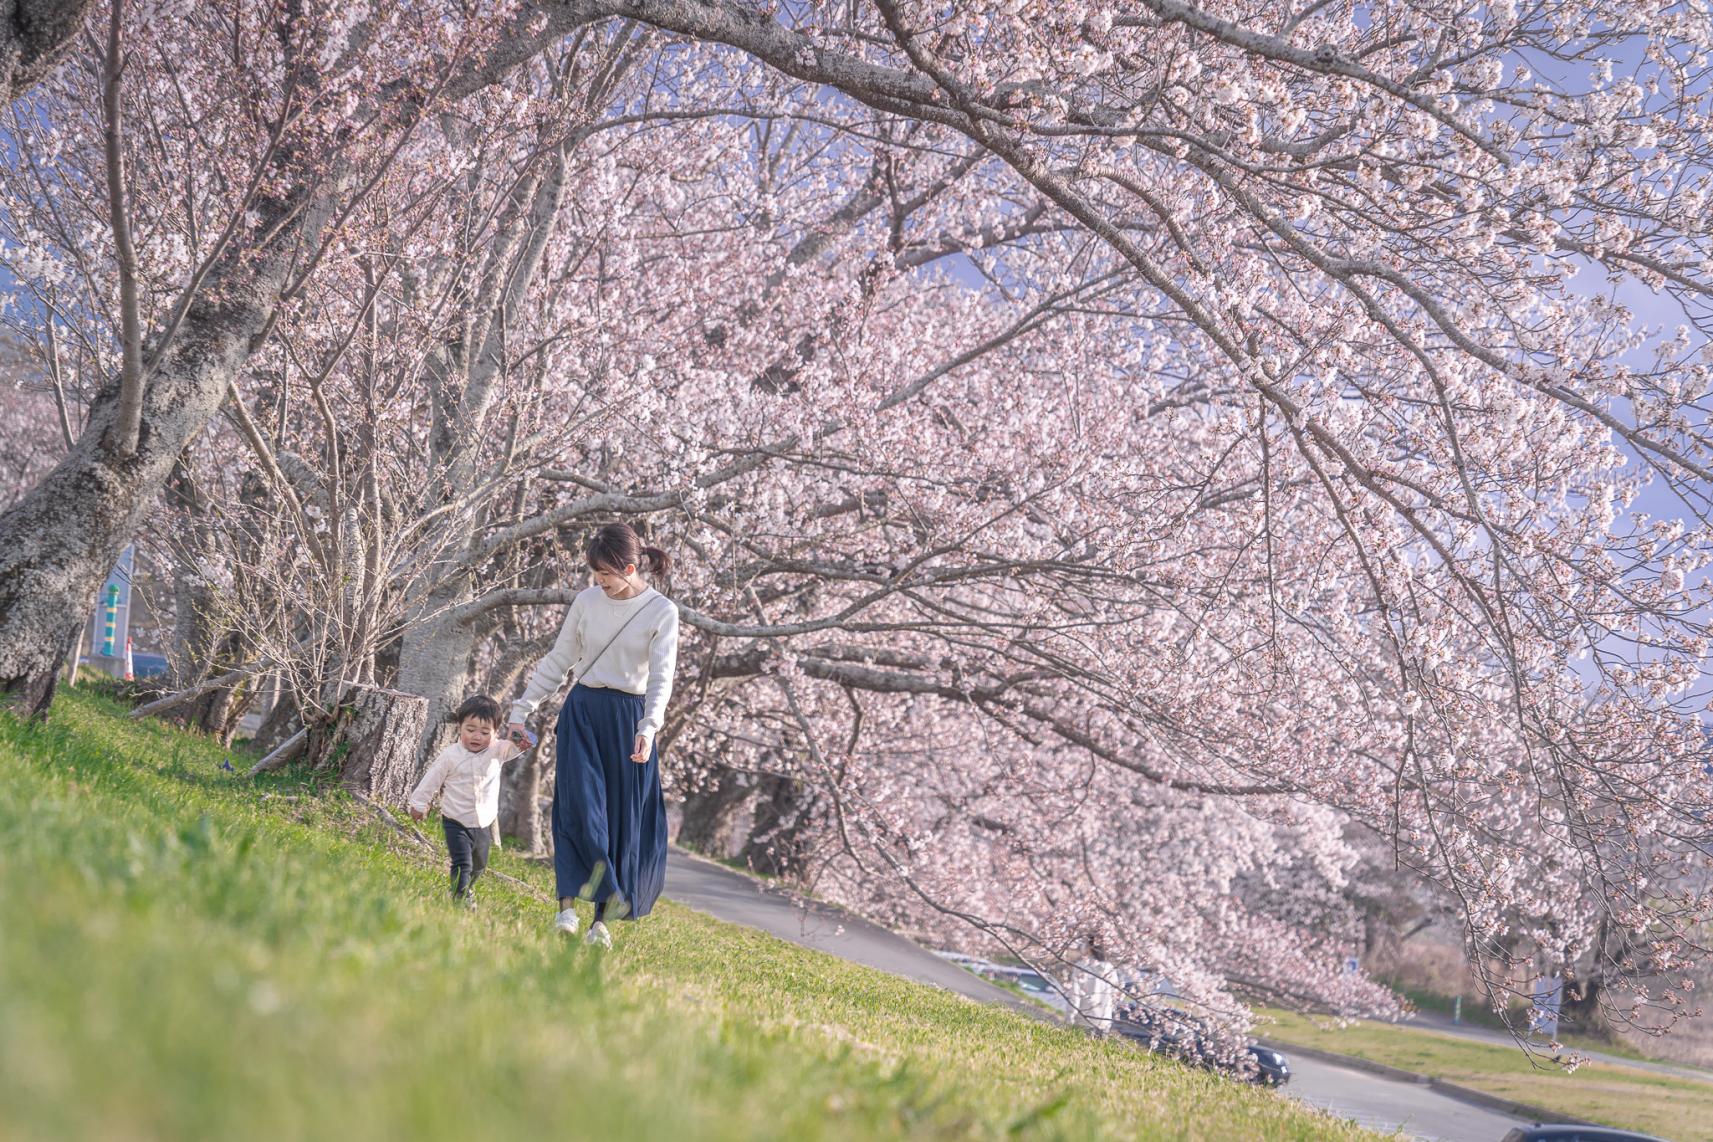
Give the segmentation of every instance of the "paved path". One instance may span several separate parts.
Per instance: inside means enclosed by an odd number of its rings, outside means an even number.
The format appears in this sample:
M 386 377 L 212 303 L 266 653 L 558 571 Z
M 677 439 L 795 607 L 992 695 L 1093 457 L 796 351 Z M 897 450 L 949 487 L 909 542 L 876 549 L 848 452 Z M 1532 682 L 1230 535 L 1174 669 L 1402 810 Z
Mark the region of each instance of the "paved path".
M 1436 1012 L 1419 1011 L 1402 1026 L 1430 1030 L 1518 1050 L 1516 1042 L 1510 1034 L 1496 1029 L 1461 1023 L 1452 1023 L 1449 1018 Z M 1570 1048 L 1570 1052 L 1597 1062 L 1640 1069 L 1706 1083 L 1713 1083 L 1713 1072 L 1686 1064 L 1678 1064 L 1664 1061 L 1636 1059 L 1578 1047 Z
M 905 938 L 829 905 L 805 900 L 719 864 L 673 849 L 669 855 L 665 896 L 727 921 L 754 927 L 790 941 L 906 977 L 940 986 L 980 1001 L 1000 1003 L 1038 1018 L 1050 1018 L 1039 1007 L 954 965 Z M 1425 1086 L 1391 1079 L 1292 1055 L 1293 1080 L 1284 1092 L 1299 1100 L 1382 1131 L 1400 1129 L 1412 1137 L 1440 1142 L 1497 1142 L 1509 1128 L 1524 1121 L 1455 1101 Z
M 1380 1131 L 1400 1130 L 1410 1137 L 1441 1142 L 1498 1142 L 1509 1129 L 1529 1121 L 1454 1100 L 1426 1085 L 1392 1080 L 1286 1051 L 1294 1074 L 1285 1092 L 1303 1102 Z
M 784 939 L 882 970 L 949 989 L 979 1001 L 1003 1004 L 1034 1016 L 1047 1017 L 1037 1006 L 935 955 L 906 938 L 832 906 L 797 897 L 727 867 L 672 848 L 669 852 L 665 896 L 718 918 L 763 930 Z

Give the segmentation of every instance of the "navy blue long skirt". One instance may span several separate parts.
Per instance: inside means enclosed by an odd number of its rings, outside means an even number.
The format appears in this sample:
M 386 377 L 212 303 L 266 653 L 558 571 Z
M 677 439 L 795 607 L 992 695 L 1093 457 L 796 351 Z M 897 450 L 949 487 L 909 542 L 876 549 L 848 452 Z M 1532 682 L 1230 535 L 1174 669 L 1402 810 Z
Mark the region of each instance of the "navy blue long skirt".
M 619 690 L 575 684 L 559 715 L 556 734 L 557 768 L 552 820 L 558 897 L 608 902 L 608 917 L 640 918 L 651 910 L 664 884 L 667 848 L 667 822 L 656 748 L 644 765 L 630 761 L 637 727 L 644 710 L 644 697 Z

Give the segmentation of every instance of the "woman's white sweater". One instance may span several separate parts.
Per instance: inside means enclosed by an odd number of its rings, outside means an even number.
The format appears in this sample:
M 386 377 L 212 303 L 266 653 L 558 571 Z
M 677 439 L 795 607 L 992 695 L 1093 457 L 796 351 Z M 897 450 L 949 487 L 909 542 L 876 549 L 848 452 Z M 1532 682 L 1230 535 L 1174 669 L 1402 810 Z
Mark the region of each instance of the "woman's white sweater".
M 563 685 L 568 672 L 584 685 L 620 690 L 644 696 L 644 712 L 636 732 L 645 738 L 650 749 L 671 695 L 676 663 L 679 617 L 676 605 L 651 587 L 629 599 L 613 600 L 597 585 L 576 594 L 553 647 L 534 669 L 524 694 L 512 707 L 512 721 L 522 721 Z

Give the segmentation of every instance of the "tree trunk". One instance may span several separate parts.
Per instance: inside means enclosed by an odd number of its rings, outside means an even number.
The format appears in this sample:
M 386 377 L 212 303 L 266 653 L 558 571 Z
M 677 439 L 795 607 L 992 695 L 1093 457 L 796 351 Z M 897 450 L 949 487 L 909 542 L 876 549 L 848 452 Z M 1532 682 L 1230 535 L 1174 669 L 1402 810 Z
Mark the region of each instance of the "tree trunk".
M 458 598 L 436 595 L 430 597 L 423 609 L 434 617 L 411 622 L 406 625 L 399 659 L 398 690 L 423 697 L 426 702 L 424 723 L 418 749 L 422 757 L 426 759 L 445 718 L 466 696 L 470 682 L 469 669 L 475 643 L 474 630 L 467 624 L 458 622 L 444 614 L 435 614 L 449 608 Z
M 1604 987 L 1598 978 L 1568 982 L 1563 991 L 1560 1010 L 1560 1021 L 1581 1033 L 1599 1036 L 1609 1035 L 1610 1029 L 1605 1014 L 1600 1005 Z
M 212 589 L 201 567 L 218 565 L 223 554 L 207 522 L 211 509 L 191 471 L 187 453 L 179 459 L 168 482 L 169 499 L 178 517 L 174 539 L 171 543 L 174 609 L 174 686 L 184 690 L 211 675 L 223 675 L 243 661 L 244 636 L 221 621 Z M 180 723 L 229 740 L 243 714 L 244 696 L 254 689 L 246 682 L 207 691 L 193 701 L 180 706 L 169 716 Z M 254 497 L 240 494 L 246 505 L 254 506 Z M 250 559 L 252 555 L 240 547 L 240 555 Z
M 684 799 L 677 843 L 694 851 L 722 859 L 734 856 L 739 847 L 732 834 L 736 819 L 754 791 L 753 784 L 737 771 L 722 767 L 698 790 L 688 793 Z
M 264 753 L 272 750 L 288 739 L 302 727 L 302 720 L 297 702 L 292 692 L 284 686 L 279 676 L 275 675 L 272 683 L 278 688 L 273 695 L 272 703 L 252 741 L 253 746 Z
M 92 5 L 91 0 L 13 0 L 4 7 L 4 17 L 0 19 L 0 105 L 8 105 L 46 75 L 63 54 L 82 25 L 84 15 Z
M 64 664 L 64 683 L 69 686 L 75 686 L 79 677 L 80 661 L 83 653 L 84 639 L 87 633 L 87 625 L 80 623 L 73 637 L 72 646 Z
M 272 198 L 258 204 L 256 234 L 280 228 L 262 251 L 240 239 L 222 256 L 189 306 L 175 337 L 150 361 L 136 450 L 122 456 L 118 437 L 119 385 L 111 382 L 92 404 L 87 426 L 70 451 L 36 486 L 0 515 L 0 691 L 17 697 L 30 714 L 43 714 L 52 700 L 58 671 L 107 574 L 159 496 L 180 456 L 219 408 L 234 377 L 265 334 L 295 259 L 318 239 L 330 205 L 325 197 L 308 203 Z
M 809 787 L 800 781 L 773 774 L 763 774 L 757 784 L 759 795 L 749 836 L 738 856 L 746 866 L 763 875 L 781 877 L 793 876 L 805 866 L 807 853 L 804 834 L 812 816 L 814 797 Z
M 219 737 L 228 743 L 248 708 L 254 685 L 247 679 L 230 685 L 212 689 L 176 709 L 167 717 L 184 725 Z M 180 647 L 181 660 L 195 663 L 194 669 L 186 670 L 181 685 L 191 685 L 196 677 L 224 674 L 241 660 L 242 640 L 238 632 L 225 632 L 193 652 L 182 643 Z
M 520 849 L 527 854 L 538 854 L 546 851 L 547 838 L 541 810 L 544 774 L 554 754 L 551 734 L 543 736 L 536 749 L 517 764 L 507 767 L 502 779 L 499 821 L 502 834 L 514 837 Z
M 318 727 L 312 734 L 308 753 L 315 769 L 338 764 L 343 786 L 384 804 L 402 804 L 420 776 L 418 751 L 427 705 L 420 696 L 360 685 L 351 689 L 339 708 L 331 725 Z
M 564 196 L 566 155 L 573 142 L 558 146 L 534 182 L 521 184 L 498 225 L 501 236 L 482 273 L 481 308 L 471 307 L 469 319 L 485 331 L 473 357 L 463 345 L 444 345 L 439 369 L 444 375 L 433 409 L 434 428 L 430 436 L 430 470 L 438 475 L 440 503 L 449 503 L 468 494 L 479 478 L 475 463 L 478 441 L 497 394 L 506 354 L 504 338 L 541 262 Z M 429 730 L 468 694 L 471 662 L 479 637 L 474 623 L 453 619 L 447 612 L 468 598 L 469 575 L 453 570 L 425 600 L 421 618 L 407 624 L 400 658 L 399 687 L 429 700 Z
M 1611 1041 L 1618 1037 L 1607 1001 L 1607 966 L 1637 957 L 1634 943 L 1608 919 L 1601 922 L 1592 952 L 1584 957 L 1586 968 L 1565 981 L 1560 1007 L 1561 1023 L 1582 1034 Z
M 393 637 L 380 644 L 376 650 L 374 658 L 375 681 L 377 685 L 390 688 L 404 688 L 399 685 L 401 657 L 403 644 L 403 637 Z

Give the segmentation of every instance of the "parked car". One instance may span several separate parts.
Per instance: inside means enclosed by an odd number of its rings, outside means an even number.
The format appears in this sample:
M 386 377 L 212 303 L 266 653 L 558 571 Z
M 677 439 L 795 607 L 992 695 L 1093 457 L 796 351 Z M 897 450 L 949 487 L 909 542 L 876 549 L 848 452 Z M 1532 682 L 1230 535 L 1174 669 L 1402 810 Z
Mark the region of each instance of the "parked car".
M 168 673 L 169 663 L 165 656 L 149 652 L 132 652 L 132 676 L 137 679 L 161 676 Z
M 1239 1057 L 1233 1058 L 1228 1048 L 1222 1046 L 1206 1021 L 1175 1008 L 1136 1004 L 1124 1008 L 1114 1022 L 1113 1032 L 1138 1041 L 1150 1050 L 1190 1064 L 1221 1072 L 1242 1080 L 1270 1086 L 1282 1086 L 1290 1081 L 1291 1071 L 1287 1057 L 1274 1049 L 1250 1043 Z
M 1120 1009 L 1114 1021 L 1113 1032 L 1142 1043 L 1155 1052 L 1190 1061 L 1200 1061 L 1208 1041 L 1206 1022 L 1174 1008 L 1139 1005 L 1130 1005 Z
M 1505 1134 L 1500 1142 L 1666 1142 L 1656 1136 L 1615 1128 L 1598 1126 L 1551 1124 L 1537 1124 L 1533 1126 L 1514 1128 Z
M 1253 1080 L 1263 1085 L 1278 1087 L 1290 1082 L 1291 1072 L 1287 1058 L 1277 1050 L 1257 1044 L 1250 1044 L 1247 1048 L 1248 1053 L 1254 1061 L 1255 1067 Z

